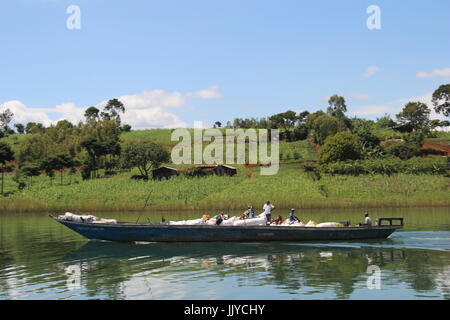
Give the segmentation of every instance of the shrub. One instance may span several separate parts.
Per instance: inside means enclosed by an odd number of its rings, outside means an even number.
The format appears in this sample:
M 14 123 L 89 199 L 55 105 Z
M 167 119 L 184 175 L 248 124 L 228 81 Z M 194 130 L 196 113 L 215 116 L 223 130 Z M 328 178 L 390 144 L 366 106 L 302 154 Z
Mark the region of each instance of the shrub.
M 297 160 L 301 159 L 301 155 L 298 151 L 294 151 L 293 156 L 294 159 Z
M 419 174 L 446 175 L 449 168 L 449 162 L 444 158 L 424 158 L 416 157 L 405 161 L 394 157 L 389 158 L 362 160 L 339 162 L 328 164 L 323 164 L 319 167 L 321 172 L 336 175 L 348 175 L 377 174 L 390 175 L 398 173 Z
M 326 138 L 332 136 L 341 131 L 347 130 L 345 124 L 342 120 L 332 117 L 328 115 L 322 115 L 315 119 L 313 124 L 314 132 L 314 141 L 320 145 L 324 144 Z
M 435 155 L 442 156 L 446 156 L 447 154 L 447 152 L 443 150 L 433 147 L 423 147 L 419 149 L 419 152 L 421 156 Z
M 305 140 L 308 136 L 308 129 L 306 125 L 300 125 L 293 130 L 293 141 Z
M 329 163 L 341 161 L 362 159 L 363 153 L 360 139 L 355 135 L 348 132 L 340 132 L 335 135 L 326 139 L 325 143 L 319 152 L 319 161 L 322 163 Z
M 420 130 L 413 132 L 409 135 L 406 135 L 404 139 L 407 143 L 414 144 L 418 146 L 420 146 L 425 137 L 426 136 L 424 132 Z
M 401 143 L 397 144 L 391 145 L 385 148 L 385 152 L 389 155 L 391 155 L 399 158 L 403 160 L 406 160 L 416 156 L 419 154 L 417 150 L 416 146 L 409 143 Z

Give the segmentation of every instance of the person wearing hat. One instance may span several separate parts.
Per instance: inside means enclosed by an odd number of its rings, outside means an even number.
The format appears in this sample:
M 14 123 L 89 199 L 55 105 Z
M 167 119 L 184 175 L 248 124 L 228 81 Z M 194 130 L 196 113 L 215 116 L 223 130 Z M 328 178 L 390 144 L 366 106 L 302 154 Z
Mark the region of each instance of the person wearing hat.
M 289 214 L 289 222 L 292 223 L 296 221 L 297 221 L 301 222 L 300 221 L 295 215 L 295 210 L 296 209 L 292 208 Z
M 247 212 L 247 217 L 251 219 L 254 218 L 254 211 L 252 206 L 248 206 L 247 210 L 246 214 Z

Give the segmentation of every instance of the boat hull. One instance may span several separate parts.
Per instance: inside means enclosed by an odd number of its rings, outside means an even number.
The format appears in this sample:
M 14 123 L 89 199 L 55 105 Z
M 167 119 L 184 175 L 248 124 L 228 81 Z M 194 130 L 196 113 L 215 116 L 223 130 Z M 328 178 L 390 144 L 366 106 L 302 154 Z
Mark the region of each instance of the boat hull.
M 89 239 L 130 242 L 135 241 L 158 242 L 250 242 L 273 241 L 320 241 L 343 240 L 372 239 L 384 239 L 390 236 L 398 227 L 393 226 L 361 227 L 323 228 L 268 226 L 210 226 L 206 225 L 180 226 L 173 225 L 120 223 L 116 224 L 99 224 L 81 223 L 66 221 L 57 219 L 55 220 L 76 232 Z

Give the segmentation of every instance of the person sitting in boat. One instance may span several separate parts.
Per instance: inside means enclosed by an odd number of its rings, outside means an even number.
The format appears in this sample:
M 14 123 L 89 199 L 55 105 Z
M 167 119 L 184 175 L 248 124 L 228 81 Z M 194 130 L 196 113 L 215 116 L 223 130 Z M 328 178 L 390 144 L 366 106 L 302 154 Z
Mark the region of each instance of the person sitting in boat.
M 244 214 L 243 212 L 239 218 L 239 220 L 243 220 L 248 219 L 247 211 L 244 212 Z
M 228 219 L 228 216 L 223 213 L 225 212 L 222 212 L 214 218 L 216 218 L 216 225 L 220 225 L 223 221 Z
M 366 211 L 365 216 L 364 225 L 368 226 L 372 226 L 372 222 L 371 218 L 370 218 L 368 213 Z
M 250 219 L 254 218 L 254 212 L 252 206 L 248 206 L 246 211 L 241 215 L 239 219 L 242 220 L 246 219 Z
M 371 218 L 370 218 L 368 213 L 366 212 L 364 216 L 365 218 L 364 223 L 359 223 L 359 226 L 372 226 L 372 222 Z
M 283 223 L 283 219 L 282 216 L 278 216 L 276 219 L 272 219 L 270 222 L 271 226 L 273 224 L 277 225 L 281 225 Z
M 248 218 L 252 219 L 253 217 L 254 219 L 254 211 L 252 206 L 248 206 L 246 213 Z
M 291 208 L 291 212 L 290 210 L 288 221 L 289 219 L 289 223 L 292 223 L 297 221 L 300 222 L 300 221 L 295 215 L 295 209 L 293 208 Z

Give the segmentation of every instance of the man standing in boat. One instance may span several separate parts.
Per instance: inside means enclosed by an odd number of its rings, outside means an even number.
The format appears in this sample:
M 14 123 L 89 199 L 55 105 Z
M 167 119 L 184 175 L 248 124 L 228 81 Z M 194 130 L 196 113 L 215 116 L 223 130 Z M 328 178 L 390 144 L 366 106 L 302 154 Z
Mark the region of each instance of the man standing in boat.
M 275 208 L 275 206 L 268 201 L 264 204 L 263 208 L 265 216 L 266 216 L 266 220 L 270 225 L 271 219 L 271 213 Z

